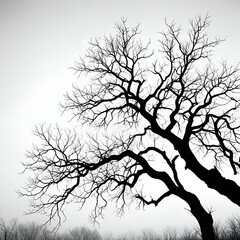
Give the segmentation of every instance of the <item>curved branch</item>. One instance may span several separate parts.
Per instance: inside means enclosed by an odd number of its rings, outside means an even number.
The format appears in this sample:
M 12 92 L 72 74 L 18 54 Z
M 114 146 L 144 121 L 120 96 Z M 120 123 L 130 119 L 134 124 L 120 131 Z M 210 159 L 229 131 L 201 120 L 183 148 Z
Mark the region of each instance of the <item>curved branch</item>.
M 143 203 L 144 206 L 145 204 L 148 205 L 154 204 L 156 206 L 164 199 L 167 197 L 168 197 L 173 194 L 171 191 L 168 191 L 166 192 L 159 197 L 158 199 L 154 200 L 155 199 L 147 200 L 142 196 L 138 194 L 134 196 L 138 199 Z

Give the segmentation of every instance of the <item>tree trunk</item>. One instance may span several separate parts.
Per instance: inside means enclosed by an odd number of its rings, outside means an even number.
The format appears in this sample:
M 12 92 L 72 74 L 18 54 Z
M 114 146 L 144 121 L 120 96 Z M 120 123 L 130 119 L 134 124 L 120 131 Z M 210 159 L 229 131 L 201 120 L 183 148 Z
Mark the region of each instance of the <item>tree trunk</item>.
M 181 157 L 186 163 L 186 167 L 190 170 L 200 179 L 206 183 L 208 187 L 215 190 L 226 197 L 234 203 L 240 207 L 240 187 L 234 181 L 224 178 L 216 168 L 214 168 L 209 170 L 200 164 L 195 156 L 191 150 L 189 146 L 189 142 L 186 142 L 173 134 L 162 129 L 158 126 L 157 122 L 153 122 L 151 126 L 152 126 L 152 131 L 157 134 L 171 142 L 176 150 L 178 151 Z M 151 118 L 147 116 L 143 116 L 151 122 Z
M 179 151 L 179 152 L 181 156 L 185 161 L 186 163 L 186 167 L 190 170 L 200 179 L 206 183 L 208 187 L 215 190 L 220 193 L 220 194 L 225 196 L 234 203 L 240 206 L 240 188 L 234 181 L 224 178 L 216 168 L 211 169 L 209 170 L 202 166 L 198 161 L 188 146 L 187 147 L 182 144 L 181 145 L 177 150 Z
M 216 240 L 215 233 L 214 234 L 213 219 L 211 213 L 206 212 L 204 208 L 202 206 L 198 198 L 193 194 L 184 190 L 183 190 L 176 194 L 176 195 L 187 202 L 190 208 L 190 210 L 194 217 L 195 217 L 199 224 L 202 238 L 202 240 Z

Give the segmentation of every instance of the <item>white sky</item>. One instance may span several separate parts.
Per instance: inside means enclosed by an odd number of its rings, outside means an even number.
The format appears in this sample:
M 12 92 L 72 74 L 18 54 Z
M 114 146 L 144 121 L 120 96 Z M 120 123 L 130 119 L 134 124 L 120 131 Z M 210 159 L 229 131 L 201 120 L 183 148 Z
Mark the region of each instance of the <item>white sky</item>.
M 162 30 L 165 18 L 170 21 L 174 19 L 183 26 L 192 18 L 198 14 L 204 15 L 208 12 L 212 19 L 212 23 L 208 33 L 213 36 L 227 37 L 227 41 L 223 43 L 216 49 L 218 58 L 226 59 L 232 63 L 237 63 L 240 59 L 240 31 L 239 27 L 240 19 L 240 2 L 236 0 L 206 0 L 202 1 L 186 0 L 144 0 L 119 1 L 111 0 L 0 0 L 0 139 L 1 166 L 0 171 L 0 216 L 7 220 L 17 218 L 21 221 L 39 221 L 43 218 L 36 215 L 31 217 L 22 215 L 27 209 L 27 199 L 18 199 L 16 192 L 24 183 L 24 176 L 18 174 L 22 170 L 20 162 L 25 160 L 25 154 L 34 140 L 32 133 L 35 124 L 46 122 L 54 123 L 59 121 L 60 115 L 58 104 L 63 98 L 63 94 L 70 89 L 72 84 L 76 79 L 76 75 L 69 69 L 84 51 L 87 41 L 92 37 L 96 37 L 112 32 L 114 23 L 122 17 L 128 18 L 130 24 L 142 23 L 143 35 L 147 38 L 155 36 L 157 32 Z M 156 208 L 152 207 L 146 208 L 145 212 L 135 210 L 135 205 L 121 219 L 114 216 L 111 206 L 104 220 L 100 221 L 101 225 L 100 231 L 122 233 L 131 231 L 138 232 L 144 229 L 152 229 L 159 232 L 168 226 L 180 228 L 194 225 L 196 220 L 183 208 L 187 206 L 176 198 L 171 197 Z M 240 210 L 227 200 L 214 192 L 206 189 L 200 182 L 195 189 L 206 209 L 214 208 L 213 218 L 223 221 L 237 212 L 240 216 Z M 68 221 L 62 225 L 68 228 L 86 224 L 91 227 L 87 216 L 90 212 L 90 206 L 85 208 L 83 213 L 76 212 L 77 206 L 69 206 L 66 213 L 68 217 Z

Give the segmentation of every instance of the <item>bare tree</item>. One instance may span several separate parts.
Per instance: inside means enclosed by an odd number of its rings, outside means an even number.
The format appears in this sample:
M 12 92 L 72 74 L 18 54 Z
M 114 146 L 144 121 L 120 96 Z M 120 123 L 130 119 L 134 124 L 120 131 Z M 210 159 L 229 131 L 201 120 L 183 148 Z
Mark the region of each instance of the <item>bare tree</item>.
M 46 226 L 41 226 L 40 230 L 40 234 L 39 232 L 37 240 L 59 240 L 61 239 L 60 235 L 59 237 L 56 231 L 49 230 Z
M 28 224 L 23 224 L 19 225 L 18 230 L 19 234 L 18 235 L 18 239 L 23 240 L 38 240 L 38 236 L 39 237 L 41 231 L 41 227 L 38 225 L 34 223 L 30 223 Z
M 15 219 L 10 222 L 10 225 L 7 225 L 5 221 L 1 218 L 0 221 L 0 239 L 7 240 L 16 240 L 17 238 L 17 232 L 18 234 L 17 226 L 18 228 L 17 224 L 17 220 Z
M 43 141 L 28 154 L 30 161 L 24 164 L 26 170 L 30 170 L 34 174 L 22 195 L 32 197 L 33 212 L 41 211 L 49 214 L 49 220 L 57 216 L 61 219 L 64 205 L 74 200 L 82 207 L 88 198 L 92 197 L 96 200 L 93 212 L 93 220 L 102 215 L 109 199 L 115 200 L 119 213 L 124 212 L 124 207 L 135 200 L 140 205 L 158 204 L 167 197 L 174 195 L 186 202 L 199 224 L 203 239 L 215 239 L 211 214 L 204 209 L 196 195 L 186 190 L 181 182 L 178 165 L 179 159 L 185 161 L 186 169 L 190 170 L 210 188 L 214 189 L 240 206 L 240 188 L 234 181 L 224 178 L 220 172 L 222 163 L 228 164 L 236 175 L 239 169 L 239 126 L 236 120 L 239 109 L 240 80 L 238 74 L 238 67 L 228 66 L 226 62 L 221 63 L 219 67 L 214 66 L 211 59 L 212 51 L 222 40 L 216 39 L 212 41 L 207 38 L 206 29 L 210 25 L 209 16 L 204 18 L 197 17 L 190 22 L 190 27 L 186 38 L 182 38 L 181 31 L 174 22 L 170 24 L 166 23 L 167 30 L 161 34 L 157 53 L 150 49 L 151 43 L 143 44 L 140 37 L 139 25 L 135 27 L 128 27 L 125 19 L 115 25 L 116 34 L 91 41 L 86 55 L 77 62 L 74 69 L 81 75 L 85 73 L 91 80 L 88 86 L 74 86 L 73 92 L 66 94 L 66 100 L 63 106 L 64 111 L 70 111 L 82 126 L 90 126 L 97 135 L 89 134 L 85 142 L 79 140 L 76 132 L 64 129 L 41 126 L 35 129 L 35 134 Z M 156 199 L 152 197 L 143 183 L 149 178 L 154 179 L 159 185 L 162 192 Z M 202 163 L 202 159 L 209 159 L 210 170 Z
M 70 233 L 70 237 L 71 235 L 70 239 L 73 240 L 100 240 L 102 239 L 101 236 L 98 231 L 94 230 L 91 230 L 85 227 L 80 227 L 82 228 L 76 228 L 71 230 Z

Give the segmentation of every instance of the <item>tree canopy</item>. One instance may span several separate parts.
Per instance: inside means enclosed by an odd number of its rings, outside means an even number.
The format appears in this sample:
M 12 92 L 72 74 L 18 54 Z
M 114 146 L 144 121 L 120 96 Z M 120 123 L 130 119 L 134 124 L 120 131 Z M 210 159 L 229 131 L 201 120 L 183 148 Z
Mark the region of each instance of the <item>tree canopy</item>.
M 185 170 L 190 170 L 210 188 L 214 189 L 240 207 L 240 187 L 232 180 L 226 179 L 221 171 L 222 164 L 229 166 L 234 174 L 238 174 L 240 166 L 239 159 L 240 127 L 238 123 L 240 87 L 239 68 L 228 65 L 225 61 L 215 65 L 212 60 L 213 49 L 223 40 L 219 39 L 210 40 L 206 32 L 210 24 L 209 15 L 204 18 L 198 17 L 190 21 L 188 32 L 183 37 L 181 28 L 176 26 L 176 22 L 166 23 L 166 30 L 161 32 L 156 50 L 151 48 L 151 42 L 142 43 L 140 26 L 129 27 L 125 19 L 115 24 L 115 34 L 92 40 L 86 53 L 75 65 L 74 70 L 79 74 L 80 80 L 85 75 L 89 81 L 86 85 L 81 84 L 75 85 L 71 93 L 67 93 L 62 104 L 63 111 L 70 111 L 81 126 L 91 126 L 91 130 L 84 139 L 78 137 L 78 132 L 65 129 L 42 126 L 36 127 L 35 134 L 42 140 L 28 154 L 30 161 L 24 163 L 25 169 L 34 173 L 22 195 L 30 196 L 32 200 L 33 212 L 49 213 L 49 220 L 57 216 L 61 219 L 62 207 L 73 200 L 82 207 L 91 196 L 96 200 L 93 212 L 93 220 L 102 215 L 109 199 L 115 200 L 117 209 L 122 212 L 125 206 L 135 201 L 139 206 L 152 204 L 156 206 L 165 198 L 174 195 L 185 201 L 199 224 L 203 239 L 214 239 L 213 222 L 212 215 L 203 208 L 197 196 L 185 189 L 181 181 L 178 165 L 179 159 L 185 162 Z M 165 185 L 162 189 L 162 193 L 156 198 L 147 195 L 143 182 L 150 178 Z M 204 165 L 203 159 L 207 159 L 208 166 Z

